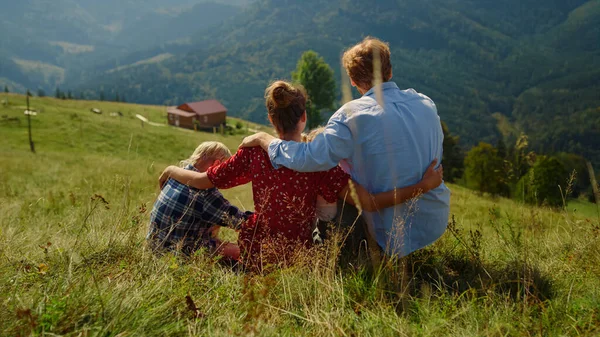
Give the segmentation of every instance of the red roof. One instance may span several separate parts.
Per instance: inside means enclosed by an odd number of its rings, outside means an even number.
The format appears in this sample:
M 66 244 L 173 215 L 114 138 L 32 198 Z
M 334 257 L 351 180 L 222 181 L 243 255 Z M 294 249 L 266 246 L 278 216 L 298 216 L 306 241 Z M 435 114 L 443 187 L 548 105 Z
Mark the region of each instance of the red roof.
M 195 102 L 183 104 L 177 107 L 177 110 L 184 110 L 188 111 L 191 110 L 198 115 L 205 115 L 223 112 L 226 112 L 227 110 L 219 101 L 215 100 L 204 100 L 206 101 Z

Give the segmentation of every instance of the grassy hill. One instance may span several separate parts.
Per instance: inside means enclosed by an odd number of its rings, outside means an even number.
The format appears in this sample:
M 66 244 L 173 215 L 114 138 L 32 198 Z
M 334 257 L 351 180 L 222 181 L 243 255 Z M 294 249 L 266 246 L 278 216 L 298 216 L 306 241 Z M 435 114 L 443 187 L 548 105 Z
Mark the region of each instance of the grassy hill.
M 340 269 L 335 267 L 337 243 L 332 242 L 308 257 L 308 263 L 261 277 L 236 272 L 200 254 L 186 262 L 170 256 L 155 257 L 144 246 L 149 213 L 158 190 L 157 177 L 162 168 L 188 156 L 201 140 L 220 140 L 234 150 L 244 135 L 224 136 L 142 124 L 134 115 L 140 114 L 157 123 L 165 120 L 163 107 L 88 101 L 69 101 L 33 98 L 30 105 L 39 111 L 31 123 L 37 154 L 29 153 L 23 96 L 8 95 L 9 106 L 0 106 L 0 299 L 0 331 L 7 335 L 170 336 L 229 336 L 233 335 L 282 336 L 467 336 L 596 335 L 600 334 L 600 216 L 591 204 L 572 204 L 568 212 L 530 207 L 504 199 L 491 199 L 452 185 L 452 224 L 446 234 L 433 245 L 405 259 L 411 275 L 407 293 L 399 293 L 397 267 L 387 264 L 376 276 L 360 268 Z M 224 192 L 234 204 L 253 209 L 250 185 Z M 91 107 L 104 110 L 102 116 L 90 112 Z M 112 111 L 121 111 L 125 117 L 110 117 Z M 2 115 L 21 120 L 6 122 Z

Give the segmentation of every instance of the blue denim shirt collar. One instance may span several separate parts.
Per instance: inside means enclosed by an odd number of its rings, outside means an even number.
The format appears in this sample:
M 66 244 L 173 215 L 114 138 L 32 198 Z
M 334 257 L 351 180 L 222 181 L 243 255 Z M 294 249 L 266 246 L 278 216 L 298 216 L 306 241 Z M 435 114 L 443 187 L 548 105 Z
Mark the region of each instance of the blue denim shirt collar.
M 399 89 L 396 83 L 391 81 L 389 81 L 381 84 L 381 86 L 382 90 L 395 89 Z M 363 96 L 372 96 L 375 94 L 375 90 L 376 86 L 375 86 L 365 93 Z

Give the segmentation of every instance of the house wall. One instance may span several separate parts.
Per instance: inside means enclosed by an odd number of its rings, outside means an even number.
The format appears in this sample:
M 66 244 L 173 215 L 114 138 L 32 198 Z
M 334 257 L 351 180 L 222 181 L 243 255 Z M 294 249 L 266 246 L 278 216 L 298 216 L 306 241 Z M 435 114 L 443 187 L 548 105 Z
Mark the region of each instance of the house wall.
M 177 126 L 190 129 L 194 129 L 194 123 L 193 121 L 194 117 L 186 117 L 173 114 L 168 114 L 168 124 L 170 125 Z
M 225 125 L 226 121 L 226 111 L 218 113 L 208 115 L 185 117 L 173 114 L 168 114 L 168 124 L 170 125 L 177 126 L 190 129 L 194 129 L 194 121 L 197 121 L 199 129 L 211 129 L 214 127 L 218 127 L 222 124 Z
M 198 123 L 200 128 L 208 128 L 217 127 L 221 125 L 226 123 L 226 111 L 221 112 L 213 114 L 197 116 Z

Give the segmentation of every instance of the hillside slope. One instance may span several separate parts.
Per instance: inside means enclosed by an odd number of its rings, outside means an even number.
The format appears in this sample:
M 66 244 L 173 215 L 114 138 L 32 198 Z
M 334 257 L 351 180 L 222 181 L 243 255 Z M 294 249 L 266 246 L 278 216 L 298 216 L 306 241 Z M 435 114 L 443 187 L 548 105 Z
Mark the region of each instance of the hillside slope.
M 371 3 L 356 1 L 274 1 L 262 0 L 249 7 L 233 20 L 196 36 L 192 43 L 198 50 L 183 53 L 158 64 L 145 65 L 99 76 L 79 87 L 92 95 L 101 87 L 106 91 L 125 93 L 130 100 L 160 104 L 173 104 L 183 101 L 218 97 L 235 115 L 259 122 L 266 122 L 261 103 L 262 90 L 274 78 L 288 78 L 302 52 L 311 48 L 324 56 L 340 78 L 339 57 L 344 49 L 366 35 L 373 35 L 390 42 L 393 54 L 394 80 L 402 87 L 413 87 L 433 98 L 450 129 L 461 136 L 464 145 L 471 145 L 483 140 L 494 143 L 501 136 L 511 143 L 521 131 L 530 134 L 533 148 L 539 151 L 574 151 L 600 164 L 599 96 L 594 94 L 600 90 L 598 80 L 600 35 L 598 31 L 600 16 L 600 1 L 511 1 L 501 4 L 491 1 L 460 1 L 442 0 L 418 2 L 384 0 Z M 493 113 L 501 113 L 513 126 L 516 134 L 500 135 Z
M 439 241 L 404 260 L 411 274 L 405 275 L 399 265 L 386 264 L 375 276 L 365 267 L 337 268 L 340 234 L 335 231 L 326 245 L 306 255 L 305 264 L 280 270 L 268 275 L 253 275 L 225 266 L 201 251 L 189 260 L 170 255 L 156 256 L 144 245 L 152 204 L 158 192 L 157 177 L 163 167 L 187 156 L 201 140 L 220 140 L 235 150 L 241 136 L 221 136 L 166 127 L 143 126 L 133 116 L 138 113 L 158 122 L 165 119 L 163 107 L 89 101 L 69 101 L 33 98 L 30 104 L 40 112 L 33 119 L 33 136 L 38 154 L 29 153 L 26 124 L 23 118 L 24 96 L 8 95 L 10 105 L 0 107 L 0 116 L 19 117 L 22 124 L 0 120 L 0 294 L 0 331 L 9 336 L 28 335 L 236 336 L 432 336 L 494 336 L 569 335 L 596 336 L 600 331 L 600 219 L 594 208 L 588 213 L 531 207 L 501 198 L 491 199 L 452 184 L 451 225 Z M 234 204 L 252 210 L 250 185 L 224 192 Z M 121 111 L 125 117 L 110 117 L 110 111 Z M 100 107 L 105 113 L 98 115 L 88 111 Z M 236 234 L 224 230 L 232 241 Z

